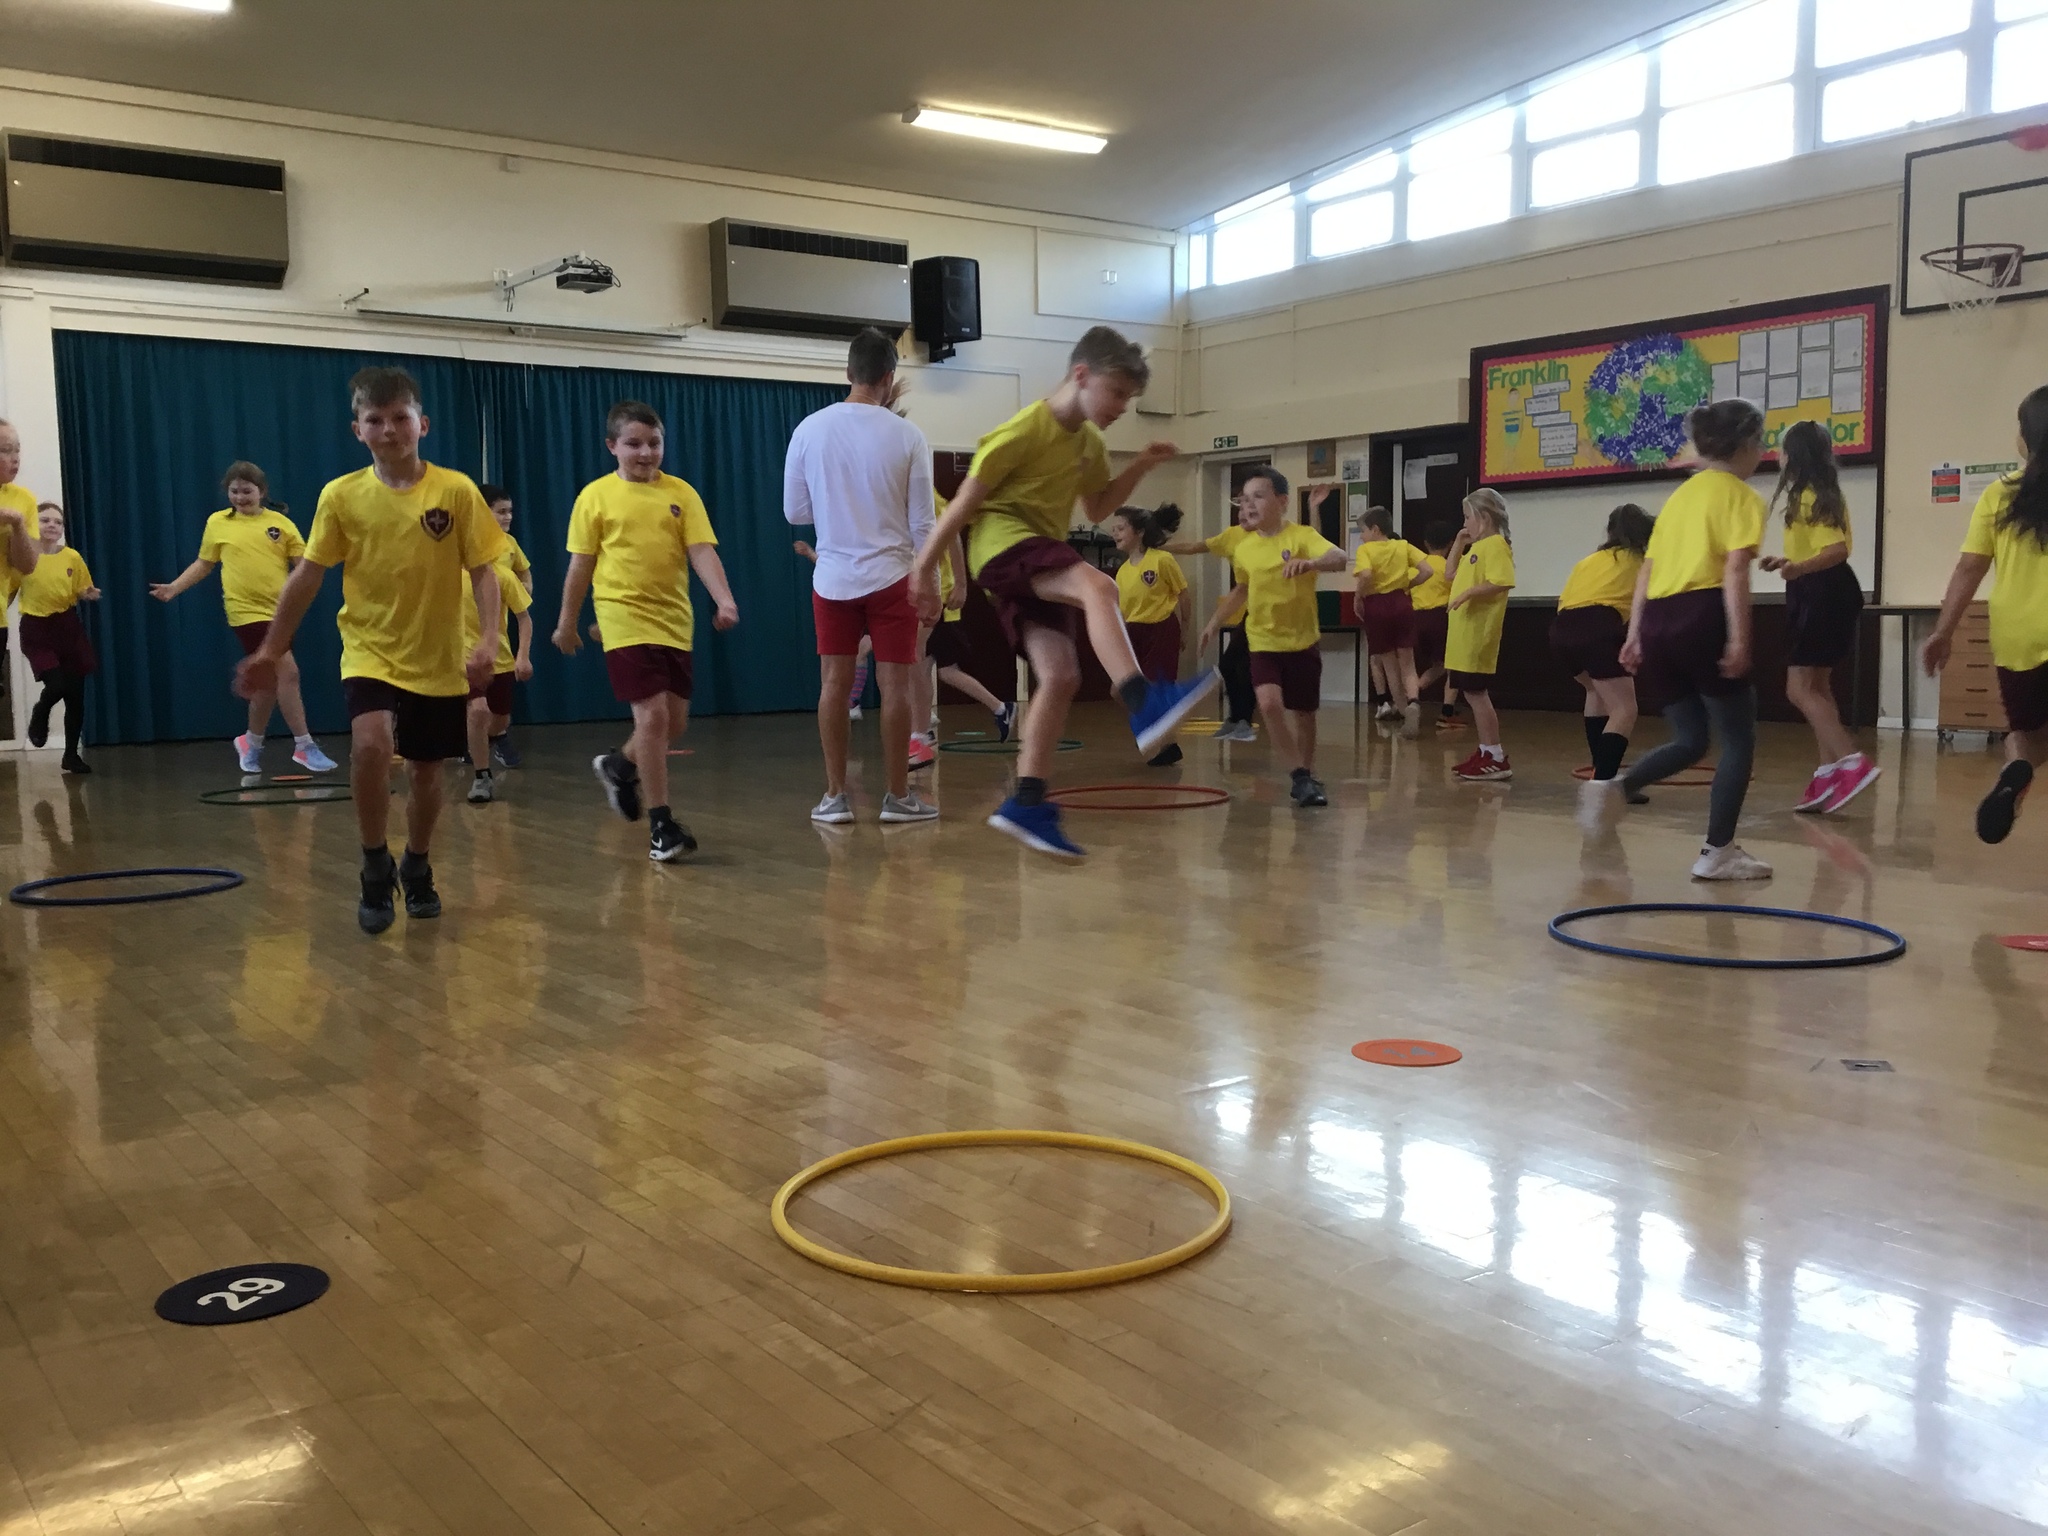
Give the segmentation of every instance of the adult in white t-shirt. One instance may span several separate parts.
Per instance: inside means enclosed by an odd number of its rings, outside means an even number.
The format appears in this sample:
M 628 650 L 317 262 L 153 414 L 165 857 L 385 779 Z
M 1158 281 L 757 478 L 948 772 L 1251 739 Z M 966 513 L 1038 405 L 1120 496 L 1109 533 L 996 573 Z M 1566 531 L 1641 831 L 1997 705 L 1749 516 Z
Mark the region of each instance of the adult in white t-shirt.
M 888 786 L 880 812 L 883 822 L 935 820 L 938 810 L 908 790 L 911 682 L 919 651 L 919 622 L 908 579 L 918 551 L 935 524 L 931 453 L 923 432 L 895 413 L 897 354 L 892 339 L 870 327 L 849 345 L 849 397 L 806 418 L 792 436 L 785 467 L 785 517 L 791 524 L 815 526 L 814 617 L 821 674 L 818 718 L 827 776 L 826 795 L 811 815 L 814 821 L 839 825 L 854 820 L 844 787 L 850 728 L 846 704 L 862 636 L 870 640 L 882 696 L 882 735 Z

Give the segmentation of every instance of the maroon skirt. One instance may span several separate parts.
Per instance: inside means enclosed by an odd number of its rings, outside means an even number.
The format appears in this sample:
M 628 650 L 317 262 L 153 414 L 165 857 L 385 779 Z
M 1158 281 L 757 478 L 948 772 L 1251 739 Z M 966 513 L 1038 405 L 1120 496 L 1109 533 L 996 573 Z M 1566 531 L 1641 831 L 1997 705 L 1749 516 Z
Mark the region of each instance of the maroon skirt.
M 77 676 L 88 676 L 97 671 L 97 657 L 75 606 L 62 612 L 47 616 L 21 615 L 18 622 L 18 644 L 34 675 L 40 680 L 46 673 L 61 671 Z
M 1177 680 L 1182 642 L 1181 624 L 1177 615 L 1155 623 L 1127 623 L 1126 627 L 1142 674 L 1148 681 L 1170 683 Z

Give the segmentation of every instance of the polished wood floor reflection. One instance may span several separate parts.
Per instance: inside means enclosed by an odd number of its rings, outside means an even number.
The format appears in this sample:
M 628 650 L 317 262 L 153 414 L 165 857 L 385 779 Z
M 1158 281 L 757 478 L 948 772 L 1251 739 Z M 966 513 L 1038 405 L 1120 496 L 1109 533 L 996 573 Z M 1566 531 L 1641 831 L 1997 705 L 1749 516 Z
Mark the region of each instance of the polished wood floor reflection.
M 2000 948 L 1997 935 L 2048 929 L 2048 809 L 1990 850 L 1969 829 L 1994 759 L 1884 738 L 1885 777 L 1844 817 L 1816 825 L 1786 811 L 1810 766 L 1804 732 L 1769 726 L 1742 841 L 1778 867 L 1769 885 L 1713 893 L 1689 883 L 1705 792 L 1674 788 L 1590 843 L 1573 824 L 1576 720 L 1511 716 L 1512 787 L 1447 782 L 1470 735 L 1404 744 L 1334 708 L 1324 715 L 1327 811 L 1294 811 L 1265 751 L 1190 738 L 1178 780 L 1230 788 L 1226 808 L 1070 819 L 1093 859 L 1056 867 L 981 827 L 1006 778 L 1000 757 L 942 755 L 940 826 L 880 829 L 871 759 L 850 830 L 807 823 L 821 785 L 806 719 L 704 721 L 677 766 L 677 808 L 704 843 L 693 865 L 650 866 L 642 832 L 608 819 L 586 766 L 599 730 L 533 731 L 495 806 L 451 805 L 436 862 L 448 915 L 367 940 L 355 930 L 349 808 L 223 809 L 195 796 L 236 782 L 228 745 L 100 751 L 91 781 L 61 781 L 51 762 L 0 763 L 0 875 L 223 862 L 250 876 L 226 896 L 126 909 L 0 913 L 0 1533 L 884 1535 L 1739 1536 L 2020 1532 L 2048 1524 L 2048 957 Z M 898 1134 L 1007 1124 L 1132 1136 L 1207 1163 L 1239 1202 L 1231 1236 L 1189 1266 L 1124 1287 L 1040 1298 L 938 1295 L 866 1284 L 806 1263 L 774 1239 L 766 1203 L 785 1177 L 831 1150 Z M 1172 1244 L 1207 1219 L 1202 1195 L 1166 1170 L 1087 1154 L 1007 1150 L 924 1156 L 847 1173 L 798 1205 L 807 1231 L 882 1261 L 969 1269 L 1105 1263 Z M 1604 901 L 1716 898 L 1861 916 L 1906 932 L 1911 953 L 1883 968 L 1774 975 L 1647 965 L 1567 950 L 1544 933 L 1552 913 Z M 319 1303 L 269 1322 L 194 1330 L 158 1322 L 151 1301 L 173 1279 L 258 1258 L 319 1264 L 335 1281 Z M 1143 778 L 1112 713 L 1092 709 L 1058 768 L 1069 783 Z M 1785 954 L 1832 937 L 1683 921 L 1635 935 Z M 1448 1040 L 1465 1060 L 1425 1072 L 1366 1066 L 1348 1048 L 1385 1034 Z

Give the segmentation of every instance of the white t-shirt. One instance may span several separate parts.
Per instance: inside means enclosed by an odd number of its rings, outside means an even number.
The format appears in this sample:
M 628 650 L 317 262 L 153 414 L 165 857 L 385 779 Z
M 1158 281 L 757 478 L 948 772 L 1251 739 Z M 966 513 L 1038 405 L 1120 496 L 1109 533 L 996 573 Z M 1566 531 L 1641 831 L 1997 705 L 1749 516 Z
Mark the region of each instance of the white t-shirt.
M 846 601 L 869 595 L 905 578 L 936 522 L 929 443 L 917 427 L 881 406 L 843 400 L 805 418 L 792 436 L 785 467 L 785 517 L 792 524 L 815 524 L 814 592 L 827 600 Z

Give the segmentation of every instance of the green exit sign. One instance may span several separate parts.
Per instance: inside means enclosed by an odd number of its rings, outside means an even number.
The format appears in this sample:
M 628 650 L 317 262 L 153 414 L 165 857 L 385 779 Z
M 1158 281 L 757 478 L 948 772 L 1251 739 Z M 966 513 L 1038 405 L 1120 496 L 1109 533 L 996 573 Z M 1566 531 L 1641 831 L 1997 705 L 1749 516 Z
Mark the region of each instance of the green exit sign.
M 1238 447 L 1239 441 L 1237 434 L 1227 436 L 1218 436 L 1213 439 L 1213 449 L 1218 450 L 1234 449 Z

